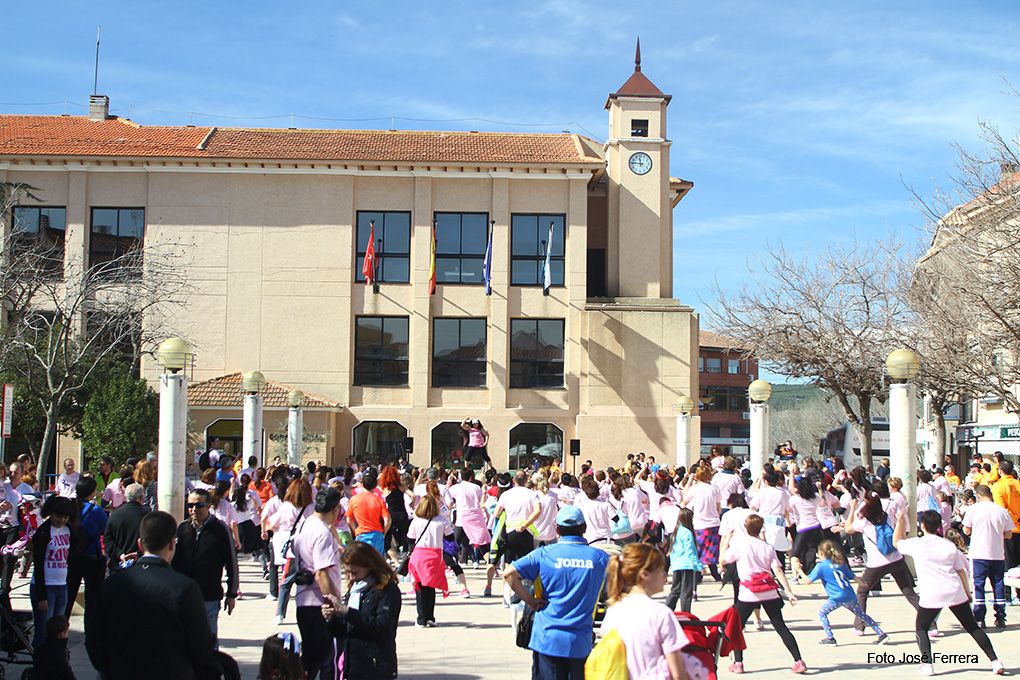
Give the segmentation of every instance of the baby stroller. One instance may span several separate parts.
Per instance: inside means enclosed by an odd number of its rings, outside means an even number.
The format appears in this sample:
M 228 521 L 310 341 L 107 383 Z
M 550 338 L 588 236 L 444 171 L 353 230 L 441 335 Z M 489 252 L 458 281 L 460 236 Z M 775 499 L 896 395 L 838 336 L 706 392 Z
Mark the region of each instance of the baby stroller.
M 22 612 L 9 609 L 9 601 L 0 603 L 0 662 L 9 665 L 23 665 L 28 666 L 21 674 L 22 680 L 27 680 L 33 677 L 33 649 L 30 641 L 33 617 L 31 612 Z M 35 495 L 25 495 L 19 513 L 22 530 L 17 541 L 0 549 L 0 557 L 14 561 L 22 559 L 30 562 L 31 540 L 41 521 L 39 511 L 42 505 L 43 499 Z M 6 668 L 0 665 L 0 680 L 6 677 Z

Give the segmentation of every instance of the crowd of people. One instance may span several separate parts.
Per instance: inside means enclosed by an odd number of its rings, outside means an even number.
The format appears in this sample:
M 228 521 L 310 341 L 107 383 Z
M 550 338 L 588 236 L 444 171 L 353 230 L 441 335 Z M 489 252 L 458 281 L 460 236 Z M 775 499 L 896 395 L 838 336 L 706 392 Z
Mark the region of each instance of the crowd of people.
M 625 652 L 630 677 L 683 679 L 687 639 L 682 623 L 706 578 L 732 587 L 732 615 L 741 628 L 752 619 L 764 631 L 762 612 L 790 655 L 795 674 L 808 669 L 798 641 L 784 620 L 783 607 L 796 604 L 799 586 L 821 581 L 826 597 L 818 613 L 822 645 L 837 645 L 828 617 L 842 608 L 851 611 L 857 636 L 871 628 L 877 645 L 890 637 L 867 613 L 868 597 L 888 574 L 913 610 L 922 673 L 933 673 L 930 652 L 940 610 L 949 609 L 999 673 L 1004 669 L 984 630 L 989 610 L 995 627 L 1006 627 L 1007 604 L 1015 601 L 1002 582 L 1020 558 L 1020 486 L 1013 464 L 1002 456 L 975 462 L 964 480 L 951 468 L 917 471 L 916 506 L 910 508 L 885 459 L 874 470 L 846 469 L 839 459 L 789 458 L 790 443 L 753 476 L 747 465 L 717 451 L 688 468 L 661 465 L 645 454 L 630 454 L 618 467 L 596 468 L 588 460 L 577 475 L 537 463 L 529 470 L 498 472 L 487 458 L 482 424 L 464 421 L 481 451 L 471 458 L 488 466 L 481 474 L 470 465 L 416 469 L 407 462 L 296 467 L 236 460 L 215 449 L 198 453 L 188 472 L 186 517 L 178 519 L 156 509 L 156 456 L 127 461 L 118 471 L 104 458 L 95 473 L 79 473 L 70 459 L 33 520 L 25 501 L 36 495 L 31 460 L 18 460 L 6 469 L 0 518 L 5 544 L 0 585 L 5 607 L 24 539 L 34 620 L 33 644 L 51 665 L 55 654 L 66 658 L 67 626 L 79 589 L 84 589 L 86 647 L 92 664 L 108 678 L 129 677 L 143 656 L 154 678 L 231 677 L 232 661 L 218 650 L 219 616 L 232 614 L 240 599 L 238 554 L 259 563 L 282 625 L 292 598 L 299 635 L 281 633 L 265 641 L 260 678 L 397 678 L 396 631 L 401 615 L 401 581 L 414 590 L 416 627 L 442 626 L 440 596 L 472 597 L 463 568 L 486 568 L 484 597 L 493 596 L 498 575 L 503 602 L 527 619 L 532 630 L 517 642 L 533 652 L 533 678 L 583 678 L 595 629 Z M 122 625 L 145 608 L 170 623 L 157 651 L 143 643 L 145 626 Z M 729 671 L 743 673 L 747 650 L 735 646 Z M 913 558 L 916 582 L 903 557 Z M 669 586 L 665 600 L 652 599 Z

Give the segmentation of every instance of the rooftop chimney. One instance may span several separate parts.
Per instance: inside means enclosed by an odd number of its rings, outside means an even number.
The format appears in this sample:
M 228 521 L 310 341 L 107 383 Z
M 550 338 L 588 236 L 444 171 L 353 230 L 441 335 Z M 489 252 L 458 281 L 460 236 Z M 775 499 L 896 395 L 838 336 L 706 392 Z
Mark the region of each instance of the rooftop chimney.
M 95 121 L 101 121 L 109 118 L 109 97 L 105 95 L 100 95 L 94 94 L 89 96 L 89 119 Z

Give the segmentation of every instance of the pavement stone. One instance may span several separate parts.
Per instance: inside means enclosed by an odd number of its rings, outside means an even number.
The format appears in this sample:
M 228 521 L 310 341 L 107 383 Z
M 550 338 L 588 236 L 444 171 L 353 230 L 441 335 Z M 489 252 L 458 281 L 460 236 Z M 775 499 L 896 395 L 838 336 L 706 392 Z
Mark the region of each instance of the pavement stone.
M 530 678 L 530 652 L 515 647 L 510 610 L 504 607 L 500 597 L 482 598 L 485 570 L 468 568 L 466 572 L 473 597 L 467 600 L 454 594 L 436 603 L 437 629 L 414 628 L 414 600 L 408 583 L 400 584 L 405 593 L 397 641 L 401 677 L 422 680 L 517 680 Z M 817 643 L 823 636 L 816 612 L 826 598 L 820 585 L 794 587 L 800 602 L 783 607 L 784 615 L 799 644 L 810 676 L 850 672 L 853 678 L 887 678 L 916 675 L 916 663 L 900 663 L 901 656 L 919 653 L 913 634 L 913 611 L 887 578 L 884 595 L 869 598 L 869 611 L 890 635 L 889 643 L 878 647 L 870 630 L 865 638 L 852 635 L 852 614 L 842 609 L 830 615 L 838 647 L 822 647 Z M 255 680 L 263 639 L 280 631 L 297 632 L 293 602 L 283 626 L 274 626 L 275 602 L 264 598 L 269 590 L 257 566 L 244 559 L 240 566 L 243 597 L 232 616 L 220 615 L 220 647 L 238 661 L 245 680 Z M 745 671 L 757 678 L 790 678 L 792 660 L 768 623 L 764 632 L 756 631 L 751 623 L 746 629 Z M 933 652 L 947 654 L 978 654 L 978 662 L 936 664 L 937 674 L 963 678 L 990 673 L 990 664 L 947 610 L 939 618 L 945 635 L 933 641 Z M 723 590 L 708 577 L 699 590 L 700 599 L 693 605 L 695 615 L 703 619 L 728 607 L 732 589 Z M 1016 622 L 1003 629 L 987 629 L 993 644 L 1008 670 L 1020 670 Z M 80 614 L 73 616 L 70 645 L 72 665 L 78 680 L 92 680 L 99 677 L 86 658 Z M 12 600 L 16 610 L 29 610 L 27 580 L 18 579 Z M 9 666 L 7 678 L 20 678 L 25 666 Z M 158 636 L 158 622 L 145 622 L 145 612 L 138 612 L 138 625 L 151 625 Z M 719 677 L 732 677 L 727 668 L 729 661 L 721 658 Z M 1009 607 L 1008 617 L 1020 622 L 1020 607 Z M 893 661 L 883 662 L 868 654 L 887 654 Z M 140 669 L 139 678 L 145 678 L 144 669 Z

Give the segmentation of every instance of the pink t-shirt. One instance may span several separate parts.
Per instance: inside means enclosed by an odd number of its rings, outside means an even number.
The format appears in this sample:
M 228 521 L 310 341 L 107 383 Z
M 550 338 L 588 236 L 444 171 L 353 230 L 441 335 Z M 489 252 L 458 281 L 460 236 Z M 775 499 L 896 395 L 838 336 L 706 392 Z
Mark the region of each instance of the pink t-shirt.
M 107 503 L 110 509 L 115 509 L 120 507 L 125 501 L 123 482 L 121 477 L 113 480 L 107 485 L 102 494 L 102 500 Z
M 969 554 L 970 559 L 995 560 L 1005 560 L 1004 541 L 1005 532 L 1012 532 L 1014 525 L 1011 517 L 1005 509 L 994 502 L 980 500 L 967 508 L 962 524 L 966 528 L 971 528 Z
M 819 517 L 820 511 L 820 507 L 823 502 L 822 498 L 818 496 L 810 500 L 805 499 L 797 494 L 793 494 L 790 500 L 790 519 L 792 523 L 796 524 L 798 533 L 802 531 L 815 527 L 819 527 L 822 523 Z
M 468 446 L 479 448 L 485 446 L 485 434 L 481 428 L 472 428 L 469 430 L 468 441 Z
M 498 504 L 502 506 L 506 514 L 506 525 L 508 529 L 513 530 L 521 528 L 524 522 L 533 511 L 538 498 L 536 492 L 525 487 L 517 486 L 506 491 L 499 498 Z
M 484 493 L 480 486 L 470 482 L 460 482 L 450 487 L 448 493 L 451 499 L 455 502 L 455 506 L 457 513 L 457 526 L 461 526 L 463 517 L 466 512 L 479 508 Z
M 408 537 L 416 547 L 442 549 L 444 536 L 451 536 L 454 532 L 453 527 L 445 517 L 439 515 L 429 520 L 416 516 L 410 523 L 407 533 Z
M 921 482 L 916 486 L 916 512 L 920 513 L 925 511 L 931 509 L 929 499 L 934 497 L 935 491 L 934 487 L 930 484 Z
M 774 574 L 773 568 L 780 565 L 775 549 L 770 545 L 761 539 L 748 536 L 735 535 L 722 558 L 722 562 L 731 563 L 736 562 L 738 577 L 741 582 L 748 580 L 752 574 L 763 572 Z M 761 592 L 752 592 L 741 583 L 738 593 L 738 600 L 745 602 L 760 602 L 781 598 L 777 590 L 772 590 Z
M 738 534 L 747 535 L 745 524 L 747 517 L 753 514 L 757 514 L 751 509 L 739 508 L 733 508 L 722 514 L 719 531 L 721 536 Z
M 646 595 L 635 593 L 626 596 L 608 608 L 601 629 L 603 635 L 613 629 L 617 630 L 626 648 L 628 675 L 631 680 L 670 680 L 671 676 L 664 656 L 682 648 L 687 642 L 686 636 L 681 630 L 676 618 L 665 604 L 655 601 Z
M 887 511 L 892 517 L 894 522 L 899 515 L 907 506 L 907 500 L 904 494 L 899 491 L 890 491 L 889 504 Z M 910 521 L 912 518 L 908 518 Z
M 632 527 L 636 532 L 640 533 L 648 523 L 649 513 L 645 505 L 644 501 L 647 497 L 639 488 L 631 487 L 623 490 L 621 503 L 623 512 L 627 515 Z
M 866 568 L 877 568 L 902 559 L 900 553 L 894 549 L 888 556 L 882 553 L 877 544 L 877 533 L 874 525 L 863 517 L 858 516 L 851 525 L 854 530 L 863 536 L 866 552 Z M 891 515 L 887 515 L 887 524 L 892 526 L 895 520 Z M 886 501 L 882 500 L 884 506 Z
M 580 509 L 585 519 L 586 527 L 584 538 L 590 543 L 597 540 L 611 538 L 610 518 L 617 514 L 609 502 L 598 500 L 591 500 L 582 492 L 575 499 L 574 506 Z
M 927 535 L 918 538 L 901 539 L 897 545 L 899 552 L 914 558 L 914 566 L 917 574 L 919 602 L 921 607 L 935 609 L 950 607 L 967 602 L 967 595 L 957 570 L 966 570 L 966 559 L 952 542 L 939 536 Z
M 730 495 L 734 493 L 745 494 L 745 489 L 739 475 L 720 471 L 713 476 L 711 483 L 719 489 L 720 493 L 720 507 L 723 508 L 727 506 Z
M 684 505 L 693 511 L 693 525 L 695 530 L 701 530 L 720 526 L 719 512 L 721 495 L 718 487 L 704 482 L 696 482 L 684 493 Z
M 555 520 L 556 515 L 558 511 L 558 504 L 556 498 L 549 494 L 538 495 L 538 501 L 540 505 L 540 512 L 534 523 L 537 533 L 536 540 L 543 542 L 550 542 L 557 539 L 557 534 Z
M 749 506 L 763 516 L 784 516 L 787 512 L 790 500 L 790 494 L 784 487 L 778 487 L 767 486 L 761 489 L 749 500 Z
M 293 542 L 294 551 L 301 561 L 302 568 L 314 572 L 325 570 L 333 586 L 334 594 L 340 594 L 341 580 L 339 546 L 333 529 L 325 524 L 316 516 L 311 516 L 301 523 Z M 320 607 L 324 600 L 317 581 L 308 586 L 298 586 L 296 601 L 298 607 L 311 606 Z

